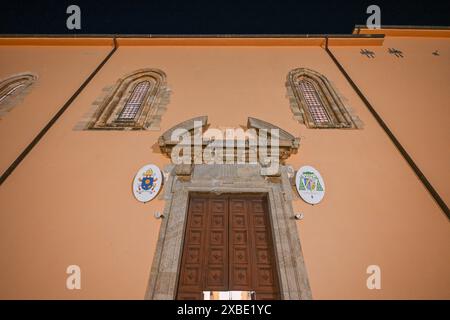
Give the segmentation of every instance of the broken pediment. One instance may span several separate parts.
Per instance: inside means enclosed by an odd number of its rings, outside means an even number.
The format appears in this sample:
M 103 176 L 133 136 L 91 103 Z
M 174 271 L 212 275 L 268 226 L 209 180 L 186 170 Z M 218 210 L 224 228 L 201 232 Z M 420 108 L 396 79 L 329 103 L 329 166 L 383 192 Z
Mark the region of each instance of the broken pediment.
M 279 134 L 279 145 L 282 146 L 290 147 L 293 149 L 298 149 L 300 141 L 300 139 L 295 137 L 288 132 L 272 124 L 262 120 L 250 117 L 248 117 L 247 128 L 253 128 L 259 131 L 262 129 L 267 131 L 270 136 L 271 129 L 278 130 Z
M 240 128 L 229 128 L 225 129 L 209 128 L 208 120 L 208 116 L 200 116 L 180 123 L 172 127 L 159 137 L 158 142 L 161 152 L 170 158 L 174 164 L 178 162 L 173 159 L 174 154 L 179 154 L 182 159 L 182 163 L 190 163 L 195 164 L 216 162 L 215 163 L 242 163 L 256 163 L 256 161 L 262 164 L 267 163 L 267 158 L 276 157 L 282 164 L 292 154 L 296 153 L 299 147 L 300 139 L 293 136 L 293 135 L 277 126 L 265 121 L 251 117 L 248 118 L 246 129 Z

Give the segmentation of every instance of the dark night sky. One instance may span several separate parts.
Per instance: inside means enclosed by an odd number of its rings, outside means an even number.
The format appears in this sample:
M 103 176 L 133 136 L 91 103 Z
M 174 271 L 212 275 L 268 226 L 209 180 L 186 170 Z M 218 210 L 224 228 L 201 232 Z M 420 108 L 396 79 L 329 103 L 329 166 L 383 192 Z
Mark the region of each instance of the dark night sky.
M 119 1 L 93 0 L 87 1 L 75 0 L 67 1 L 63 0 L 55 1 L 46 0 L 32 1 L 15 0 L 2 2 L 0 16 L 0 34 L 71 34 L 75 33 L 100 34 L 104 33 L 139 34 L 349 34 L 355 24 L 364 24 L 368 16 L 366 9 L 369 4 L 378 4 L 381 8 L 381 25 L 421 25 L 446 26 L 450 25 L 450 0 L 440 1 L 435 0 L 419 1 L 392 0 L 388 1 L 328 1 L 318 0 L 302 1 L 298 0 L 258 1 L 240 0 L 218 1 L 192 0 L 184 1 L 162 0 L 158 1 L 128 0 Z M 66 7 L 71 4 L 78 4 L 82 9 L 82 30 L 74 32 L 66 29 Z

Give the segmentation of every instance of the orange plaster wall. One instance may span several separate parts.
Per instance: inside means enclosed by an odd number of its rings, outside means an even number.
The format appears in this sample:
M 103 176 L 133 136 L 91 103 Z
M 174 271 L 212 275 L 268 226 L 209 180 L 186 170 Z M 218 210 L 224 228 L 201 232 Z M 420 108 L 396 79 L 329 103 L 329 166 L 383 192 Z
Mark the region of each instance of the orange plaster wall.
M 164 202 L 158 199 L 146 204 L 137 203 L 131 192 L 131 181 L 137 170 L 146 163 L 154 163 L 162 168 L 170 161 L 154 150 L 157 139 L 163 131 L 184 120 L 201 115 L 208 115 L 212 127 L 245 125 L 249 115 L 277 125 L 302 139 L 299 152 L 287 161 L 297 169 L 306 163 L 315 166 L 323 175 L 327 190 L 323 203 L 311 207 L 298 198 L 293 203 L 296 212 L 304 212 L 305 219 L 297 223 L 314 299 L 338 298 L 449 298 L 450 236 L 448 220 L 419 181 L 321 47 L 162 47 L 121 47 L 16 171 L 0 188 L 0 270 L 0 298 L 102 298 L 143 299 L 146 288 L 161 221 L 153 217 L 154 212 L 163 210 Z M 164 70 L 172 93 L 168 109 L 162 119 L 162 131 L 74 131 L 73 127 L 78 123 L 105 86 L 113 85 L 117 79 L 133 70 L 151 66 Z M 293 119 L 286 96 L 285 82 L 288 71 L 297 67 L 309 67 L 327 76 L 365 124 L 363 130 L 308 130 Z M 82 290 L 70 291 L 65 288 L 65 268 L 71 264 L 78 264 L 82 271 Z M 382 291 L 371 291 L 366 288 L 366 267 L 376 263 L 382 268 Z
M 446 203 L 450 204 L 450 151 L 449 147 L 450 135 L 450 127 L 448 123 L 450 116 L 450 93 L 448 89 L 450 78 L 450 38 L 413 38 L 387 37 L 382 47 L 369 47 L 376 55 L 376 59 L 369 59 L 359 53 L 361 48 L 357 47 L 352 48 L 335 47 L 331 49 L 343 66 L 371 103 Z M 387 53 L 388 48 L 395 48 L 404 52 L 405 58 L 397 58 Z M 435 50 L 439 50 L 440 56 L 431 55 Z
M 19 73 L 30 72 L 36 74 L 38 78 L 28 95 L 7 114 L 0 119 L 0 172 L 3 173 L 72 95 L 111 50 L 111 46 L 28 46 L 22 45 L 18 46 L 0 45 L 0 79 L 4 79 Z

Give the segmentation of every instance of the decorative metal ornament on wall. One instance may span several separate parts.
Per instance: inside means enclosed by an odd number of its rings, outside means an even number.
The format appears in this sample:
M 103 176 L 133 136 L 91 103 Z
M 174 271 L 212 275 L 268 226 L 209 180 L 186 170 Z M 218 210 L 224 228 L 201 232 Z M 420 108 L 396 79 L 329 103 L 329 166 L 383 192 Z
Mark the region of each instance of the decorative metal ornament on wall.
M 299 194 L 302 199 L 306 202 L 313 205 L 321 202 L 324 196 L 325 192 L 325 185 L 321 175 L 316 169 L 310 166 L 303 166 L 296 172 L 296 187 Z
M 132 187 L 134 196 L 138 201 L 143 202 L 148 202 L 155 198 L 158 194 L 162 187 L 163 183 L 163 176 L 160 169 L 156 165 L 150 164 L 144 166 L 139 170 L 134 178 Z

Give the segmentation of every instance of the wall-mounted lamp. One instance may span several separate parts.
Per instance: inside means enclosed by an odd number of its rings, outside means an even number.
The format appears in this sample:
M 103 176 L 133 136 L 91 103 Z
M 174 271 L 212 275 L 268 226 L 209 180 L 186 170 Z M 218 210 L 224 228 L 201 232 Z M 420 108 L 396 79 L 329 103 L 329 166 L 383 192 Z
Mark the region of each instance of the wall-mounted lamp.
M 164 214 L 158 211 L 154 213 L 154 217 L 157 219 L 159 219 L 164 218 Z
M 304 214 L 302 213 L 296 213 L 298 214 L 294 214 L 296 215 L 294 216 L 296 220 L 303 220 L 304 216 Z

